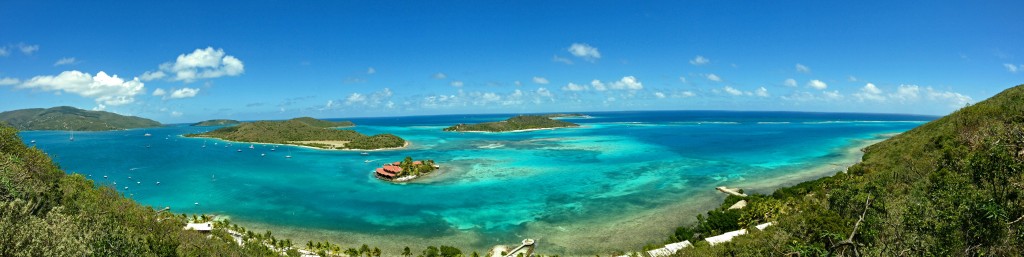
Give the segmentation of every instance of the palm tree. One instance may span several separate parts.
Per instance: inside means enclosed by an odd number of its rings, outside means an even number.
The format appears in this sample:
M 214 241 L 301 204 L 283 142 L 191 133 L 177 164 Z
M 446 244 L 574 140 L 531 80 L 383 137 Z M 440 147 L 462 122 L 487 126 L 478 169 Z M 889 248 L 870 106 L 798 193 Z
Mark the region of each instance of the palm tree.
M 380 257 L 381 253 L 381 250 L 379 248 L 375 247 L 374 247 L 372 251 L 372 255 L 375 257 Z
M 412 255 L 411 250 L 407 245 L 406 248 L 405 246 L 401 255 L 407 257 L 411 256 Z
M 365 244 L 364 244 L 360 247 L 359 252 L 360 255 L 366 254 L 370 252 L 370 248 Z

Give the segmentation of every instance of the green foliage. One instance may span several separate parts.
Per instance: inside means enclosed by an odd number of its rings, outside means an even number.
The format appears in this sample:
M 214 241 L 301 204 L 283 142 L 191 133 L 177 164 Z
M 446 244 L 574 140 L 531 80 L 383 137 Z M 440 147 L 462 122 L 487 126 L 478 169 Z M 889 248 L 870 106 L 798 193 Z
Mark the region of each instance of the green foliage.
M 343 121 L 335 122 L 317 119 L 309 117 L 302 117 L 298 118 L 294 118 L 289 121 L 295 121 L 307 124 L 308 125 L 321 128 L 348 127 L 356 126 L 353 122 L 349 121 Z
M 215 119 L 211 120 L 207 120 L 192 124 L 189 126 L 217 126 L 234 125 L 239 124 L 242 122 L 236 120 L 222 119 Z
M 330 145 L 305 142 L 307 143 L 295 143 L 299 141 L 349 141 L 345 144 L 344 149 L 376 149 L 400 147 L 405 146 L 405 139 L 389 134 L 382 134 L 371 136 L 367 136 L 352 130 L 340 130 L 331 128 L 349 123 L 322 121 L 306 117 L 283 121 L 262 121 L 242 123 L 236 126 L 226 127 L 203 133 L 185 135 L 189 137 L 213 137 L 232 141 L 264 143 L 293 144 L 322 148 L 333 149 Z
M 66 106 L 60 106 L 46 109 L 38 108 L 17 110 L 0 113 L 0 124 L 7 124 L 19 130 L 64 130 L 87 131 L 98 131 L 153 127 L 162 126 L 158 121 L 132 116 L 125 116 L 109 112 L 84 110 Z
M 497 132 L 514 131 L 518 130 L 550 128 L 573 127 L 578 127 L 579 125 L 574 123 L 552 119 L 547 117 L 530 115 L 523 115 L 510 118 L 504 121 L 480 123 L 478 124 L 460 124 L 443 129 L 446 131 L 474 131 Z

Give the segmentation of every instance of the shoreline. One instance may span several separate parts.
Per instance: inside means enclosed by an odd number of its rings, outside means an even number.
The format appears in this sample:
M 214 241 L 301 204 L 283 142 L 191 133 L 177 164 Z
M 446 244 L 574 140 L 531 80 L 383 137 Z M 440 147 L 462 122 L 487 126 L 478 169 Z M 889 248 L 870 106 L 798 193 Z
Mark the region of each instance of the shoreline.
M 282 143 L 269 143 L 255 142 L 235 141 L 218 138 L 214 137 L 200 136 L 188 137 L 184 135 L 177 135 L 183 138 L 191 138 L 212 139 L 231 143 L 250 144 L 272 145 L 283 146 L 288 146 L 304 148 L 317 150 L 328 151 L 347 151 L 362 152 L 385 151 L 399 150 L 406 149 L 412 145 L 411 141 L 405 140 L 404 145 L 400 147 L 396 147 L 373 149 L 328 149 L 315 147 L 311 146 Z
M 553 130 L 559 129 L 576 128 L 580 128 L 584 127 L 581 124 L 580 126 L 568 127 L 562 127 L 544 128 L 522 129 L 518 130 L 502 131 L 446 131 L 446 132 L 469 133 L 511 133 L 528 132 L 532 131 Z

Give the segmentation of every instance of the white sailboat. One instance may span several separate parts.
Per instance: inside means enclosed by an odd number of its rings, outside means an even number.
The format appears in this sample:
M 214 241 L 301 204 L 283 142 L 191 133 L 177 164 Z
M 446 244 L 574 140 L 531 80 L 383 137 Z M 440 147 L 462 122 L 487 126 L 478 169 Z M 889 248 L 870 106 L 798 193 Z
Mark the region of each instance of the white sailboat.
M 74 137 L 73 132 L 75 131 L 71 130 L 70 133 L 69 141 L 74 141 Z
M 284 157 L 286 158 L 292 158 L 291 154 L 291 150 L 289 148 L 289 154 Z
M 252 143 L 249 147 L 249 149 L 254 149 L 254 145 Z

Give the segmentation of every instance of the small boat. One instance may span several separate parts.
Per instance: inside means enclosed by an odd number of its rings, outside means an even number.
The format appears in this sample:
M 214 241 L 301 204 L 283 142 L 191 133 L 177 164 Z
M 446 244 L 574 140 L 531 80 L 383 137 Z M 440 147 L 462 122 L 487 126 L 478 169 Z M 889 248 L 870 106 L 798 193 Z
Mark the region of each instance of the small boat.
M 237 152 L 242 152 L 242 150 L 241 149 L 237 149 Z
M 151 146 L 149 145 L 147 145 L 146 148 L 151 148 Z
M 30 142 L 31 144 L 35 144 L 36 142 L 36 140 L 31 140 Z
M 367 152 L 362 152 L 359 154 L 366 156 L 364 155 L 369 155 L 369 153 Z
M 265 153 L 261 153 L 261 156 L 265 156 L 266 154 Z
M 269 150 L 271 151 L 276 151 L 276 148 L 272 148 L 272 149 Z
M 104 175 L 103 178 L 108 178 L 108 176 L 106 175 Z
M 249 147 L 249 149 L 254 149 L 254 145 L 251 144 Z
M 150 137 L 153 136 L 149 133 L 145 133 L 144 136 L 146 137 Z
M 285 158 L 292 158 L 292 156 L 290 155 L 286 155 Z
M 160 184 L 159 180 L 157 183 L 156 181 L 156 185 L 159 185 Z

